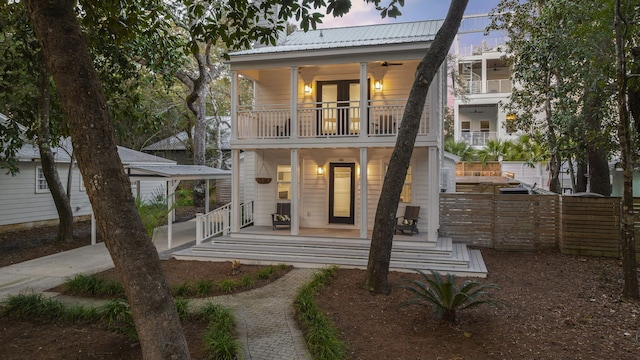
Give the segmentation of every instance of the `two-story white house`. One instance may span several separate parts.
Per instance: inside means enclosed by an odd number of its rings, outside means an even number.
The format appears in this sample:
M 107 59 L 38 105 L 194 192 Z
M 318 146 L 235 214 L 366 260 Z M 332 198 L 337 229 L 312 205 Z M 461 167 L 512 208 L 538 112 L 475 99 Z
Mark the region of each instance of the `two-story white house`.
M 296 262 L 289 250 L 303 243 L 310 247 L 326 247 L 323 253 L 318 252 L 302 261 L 339 263 L 338 259 L 359 250 L 357 265 L 365 264 L 377 205 L 389 159 L 395 145 L 400 124 L 418 64 L 425 55 L 443 20 L 413 22 L 299 31 L 286 36 L 276 46 L 265 46 L 229 54 L 232 100 L 231 119 L 232 200 L 228 207 L 229 215 L 212 215 L 199 226 L 198 245 L 184 254 L 202 256 L 210 249 L 209 256 L 243 259 L 252 258 L 235 251 L 242 244 L 255 244 L 253 259 L 262 259 L 271 251 L 279 253 L 272 260 Z M 420 206 L 419 233 L 413 236 L 397 234 L 403 239 L 394 242 L 394 250 L 410 242 L 437 254 L 435 263 L 425 259 L 431 256 L 412 248 L 405 251 L 416 259 L 407 268 L 456 264 L 460 268 L 469 269 L 469 255 L 466 250 L 438 237 L 441 184 L 443 111 L 446 99 L 446 64 L 442 64 L 432 83 L 421 119 L 413 154 L 404 185 L 397 214 L 403 215 L 407 206 Z M 239 104 L 237 86 L 240 76 L 254 82 L 254 102 L 248 105 Z M 287 226 L 275 226 L 273 214 L 282 208 L 284 203 L 290 215 L 285 222 Z M 228 219 L 231 240 L 209 237 Z M 474 270 L 482 274 L 487 273 L 478 251 L 481 267 Z M 278 249 L 266 248 L 267 244 L 278 244 Z
M 477 149 L 484 147 L 489 140 L 505 139 L 514 139 L 516 135 L 516 128 L 509 122 L 516 119 L 501 108 L 500 103 L 508 101 L 512 89 L 511 72 L 504 59 L 503 39 L 495 38 L 489 38 L 472 45 L 460 46 L 456 42 L 454 48 L 455 70 L 459 78 L 455 85 L 457 89 L 453 104 L 454 122 L 454 137 L 456 141 L 463 141 Z

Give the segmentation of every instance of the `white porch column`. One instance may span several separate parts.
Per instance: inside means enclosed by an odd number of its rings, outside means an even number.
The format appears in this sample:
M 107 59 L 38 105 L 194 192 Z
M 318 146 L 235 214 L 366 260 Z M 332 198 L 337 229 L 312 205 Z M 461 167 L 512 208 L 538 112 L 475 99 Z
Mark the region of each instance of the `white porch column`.
M 428 150 L 428 201 L 429 203 L 427 215 L 427 241 L 431 241 L 436 242 L 438 237 L 439 221 L 439 210 L 440 188 L 440 164 L 437 147 L 429 147 Z
M 481 68 L 481 81 L 482 79 L 481 86 L 481 90 L 482 94 L 487 93 L 487 59 L 483 57 L 482 59 Z
M 173 207 L 175 200 L 175 192 L 180 182 L 181 181 L 172 180 L 169 182 L 167 182 L 167 202 L 169 214 L 168 218 L 167 239 L 167 243 L 168 249 L 172 249 L 172 224 L 175 220 L 175 210 Z
M 360 79 L 359 77 L 360 84 L 360 119 L 359 130 L 360 128 L 359 137 L 362 138 L 368 138 L 368 113 L 367 109 L 368 103 L 368 92 L 367 69 L 367 62 L 360 62 Z
M 360 239 L 368 239 L 368 169 L 368 149 L 363 147 L 364 148 L 360 148 Z
M 231 125 L 231 134 L 230 136 L 231 140 L 238 140 L 237 125 L 238 98 L 238 75 L 237 71 L 233 70 L 231 72 L 231 100 L 230 109 L 231 121 L 230 119 Z
M 205 213 L 207 213 L 209 212 L 210 202 L 210 179 L 206 179 L 205 198 Z
M 292 66 L 290 70 L 291 74 L 290 79 L 291 83 L 290 84 L 290 102 L 290 112 L 291 110 L 290 119 L 291 122 L 290 127 L 290 133 L 289 135 L 291 139 L 297 139 L 299 134 L 298 127 L 298 121 L 297 117 L 298 113 L 298 66 Z
M 240 192 L 240 151 L 236 149 L 232 149 L 231 152 L 232 167 L 231 168 L 232 172 L 231 197 L 231 231 L 237 233 L 240 229 Z
M 299 223 L 298 206 L 298 202 L 300 198 L 300 188 L 299 183 L 300 179 L 299 172 L 299 158 L 298 149 L 290 149 L 291 178 L 291 189 L 292 193 L 291 198 L 291 235 L 298 235 L 299 231 Z
M 92 208 L 91 217 L 91 245 L 96 245 L 97 241 L 96 221 L 94 211 L 93 213 L 93 209 Z

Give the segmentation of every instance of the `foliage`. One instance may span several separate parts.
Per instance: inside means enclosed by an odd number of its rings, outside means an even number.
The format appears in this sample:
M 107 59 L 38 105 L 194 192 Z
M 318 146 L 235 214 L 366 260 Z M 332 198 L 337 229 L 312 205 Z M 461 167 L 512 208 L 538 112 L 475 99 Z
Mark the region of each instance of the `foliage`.
M 237 359 L 240 353 L 241 348 L 239 343 L 234 336 L 234 328 L 235 324 L 231 311 L 222 307 L 209 303 L 196 314 L 202 318 L 207 319 L 208 323 L 207 332 L 204 341 L 204 347 L 207 354 L 207 359 Z
M 315 273 L 311 281 L 299 289 L 294 301 L 294 305 L 298 319 L 303 329 L 304 335 L 309 349 L 314 359 L 346 359 L 348 356 L 345 343 L 340 340 L 338 332 L 331 320 L 320 310 L 316 301 L 315 296 L 318 290 L 332 278 L 334 277 L 338 269 L 334 266 L 332 267 L 323 269 L 319 272 Z
M 463 141 L 456 141 L 452 138 L 448 138 L 445 142 L 444 147 L 445 151 L 449 152 L 455 155 L 459 156 L 461 161 L 472 161 L 474 158 L 476 153 L 474 149 L 467 142 Z
M 416 280 L 407 281 L 411 284 L 400 287 L 409 291 L 416 296 L 412 299 L 399 305 L 402 307 L 410 305 L 432 306 L 436 314 L 440 316 L 443 320 L 452 323 L 456 323 L 456 311 L 470 308 L 485 304 L 490 305 L 499 306 L 505 303 L 501 300 L 493 298 L 486 290 L 491 289 L 499 289 L 497 285 L 491 284 L 484 284 L 470 280 L 464 281 L 460 287 L 456 284 L 456 276 L 453 274 L 448 274 L 444 279 L 439 272 L 431 270 L 431 277 L 419 270 L 416 271 L 421 275 L 424 281 Z
M 125 295 L 123 286 L 117 281 L 107 279 L 94 275 L 77 274 L 72 278 L 65 280 L 64 285 L 68 293 L 72 295 L 85 296 L 92 296 L 124 298 Z
M 166 201 L 161 196 L 153 196 L 150 200 L 144 201 L 139 198 L 135 198 L 135 205 L 141 217 L 144 226 L 149 236 L 152 236 L 154 229 L 166 223 L 168 218 L 169 210 L 167 207 Z

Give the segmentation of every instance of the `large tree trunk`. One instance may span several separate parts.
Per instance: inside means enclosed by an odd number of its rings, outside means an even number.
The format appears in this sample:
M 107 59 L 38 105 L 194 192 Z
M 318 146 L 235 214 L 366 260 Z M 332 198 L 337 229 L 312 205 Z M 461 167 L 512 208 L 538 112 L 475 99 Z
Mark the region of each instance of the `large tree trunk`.
M 55 204 L 59 219 L 58 232 L 56 241 L 61 242 L 71 242 L 73 239 L 73 212 L 70 203 L 70 199 L 60 179 L 55 162 L 55 157 L 51 150 L 50 129 L 50 105 L 49 76 L 44 59 L 40 59 L 39 63 L 38 82 L 38 121 L 39 125 L 38 138 L 38 145 L 43 173 Z M 73 157 L 69 163 L 70 169 L 73 165 Z
M 631 143 L 631 127 L 627 105 L 626 90 L 626 66 L 625 48 L 626 40 L 622 34 L 626 33 L 620 11 L 620 0 L 615 4 L 615 41 L 616 63 L 617 106 L 619 118 L 618 130 L 624 185 L 620 211 L 620 245 L 622 256 L 624 282 L 623 293 L 624 297 L 636 299 L 640 298 L 640 293 L 638 287 L 634 223 L 633 184 L 633 167 Z
M 390 290 L 388 283 L 388 276 L 395 219 L 400 196 L 412 154 L 427 94 L 432 81 L 447 55 L 456 34 L 467 4 L 469 0 L 452 0 L 446 19 L 436 35 L 427 53 L 418 66 L 415 79 L 413 83 L 399 130 L 396 144 L 390 158 L 375 216 L 375 221 L 365 280 L 365 287 L 375 293 L 389 294 Z
M 26 0 L 25 4 L 44 55 L 49 71 L 53 75 L 64 112 L 69 123 L 74 149 L 92 207 L 96 216 L 97 224 L 113 260 L 127 295 L 145 359 L 189 359 L 187 346 L 177 313 L 161 268 L 157 252 L 145 230 L 135 206 L 129 180 L 125 173 L 117 151 L 106 102 L 97 73 L 90 57 L 87 45 L 74 11 L 75 0 L 52 0 L 48 1 Z
M 562 162 L 559 152 L 558 143 L 555 127 L 553 122 L 551 98 L 547 93 L 545 103 L 545 117 L 547 124 L 547 140 L 550 151 L 549 169 L 550 173 L 549 180 L 549 190 L 555 193 L 560 194 L 562 191 L 562 187 L 559 180 L 559 175 Z M 551 89 L 551 79 L 552 75 L 550 71 L 547 71 L 546 84 L 547 89 Z
M 611 196 L 611 188 L 609 168 L 607 157 L 607 151 L 604 145 L 607 140 L 603 138 L 605 134 L 602 133 L 601 119 L 599 110 L 603 104 L 604 98 L 600 95 L 603 92 L 594 90 L 588 90 L 585 96 L 584 111 L 583 110 L 586 129 L 586 148 L 588 164 L 590 191 L 596 193 L 606 196 Z

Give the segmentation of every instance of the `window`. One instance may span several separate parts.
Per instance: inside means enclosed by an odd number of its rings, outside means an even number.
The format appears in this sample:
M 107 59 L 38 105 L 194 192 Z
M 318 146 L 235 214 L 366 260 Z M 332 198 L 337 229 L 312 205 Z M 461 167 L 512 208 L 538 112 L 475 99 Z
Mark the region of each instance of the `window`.
M 277 200 L 291 200 L 291 165 L 277 165 Z
M 404 183 L 400 197 L 400 202 L 411 202 L 412 196 L 412 167 L 413 166 L 409 165 L 405 179 L 405 183 Z M 388 170 L 388 164 L 385 169 Z
M 490 132 L 490 121 L 485 120 L 480 122 L 480 132 Z
M 469 133 L 470 131 L 470 122 L 468 121 L 465 121 L 461 122 L 461 132 L 465 133 Z
M 43 170 L 41 167 L 37 167 L 36 170 L 36 193 L 42 193 L 49 192 L 49 189 L 48 184 L 45 178 Z

